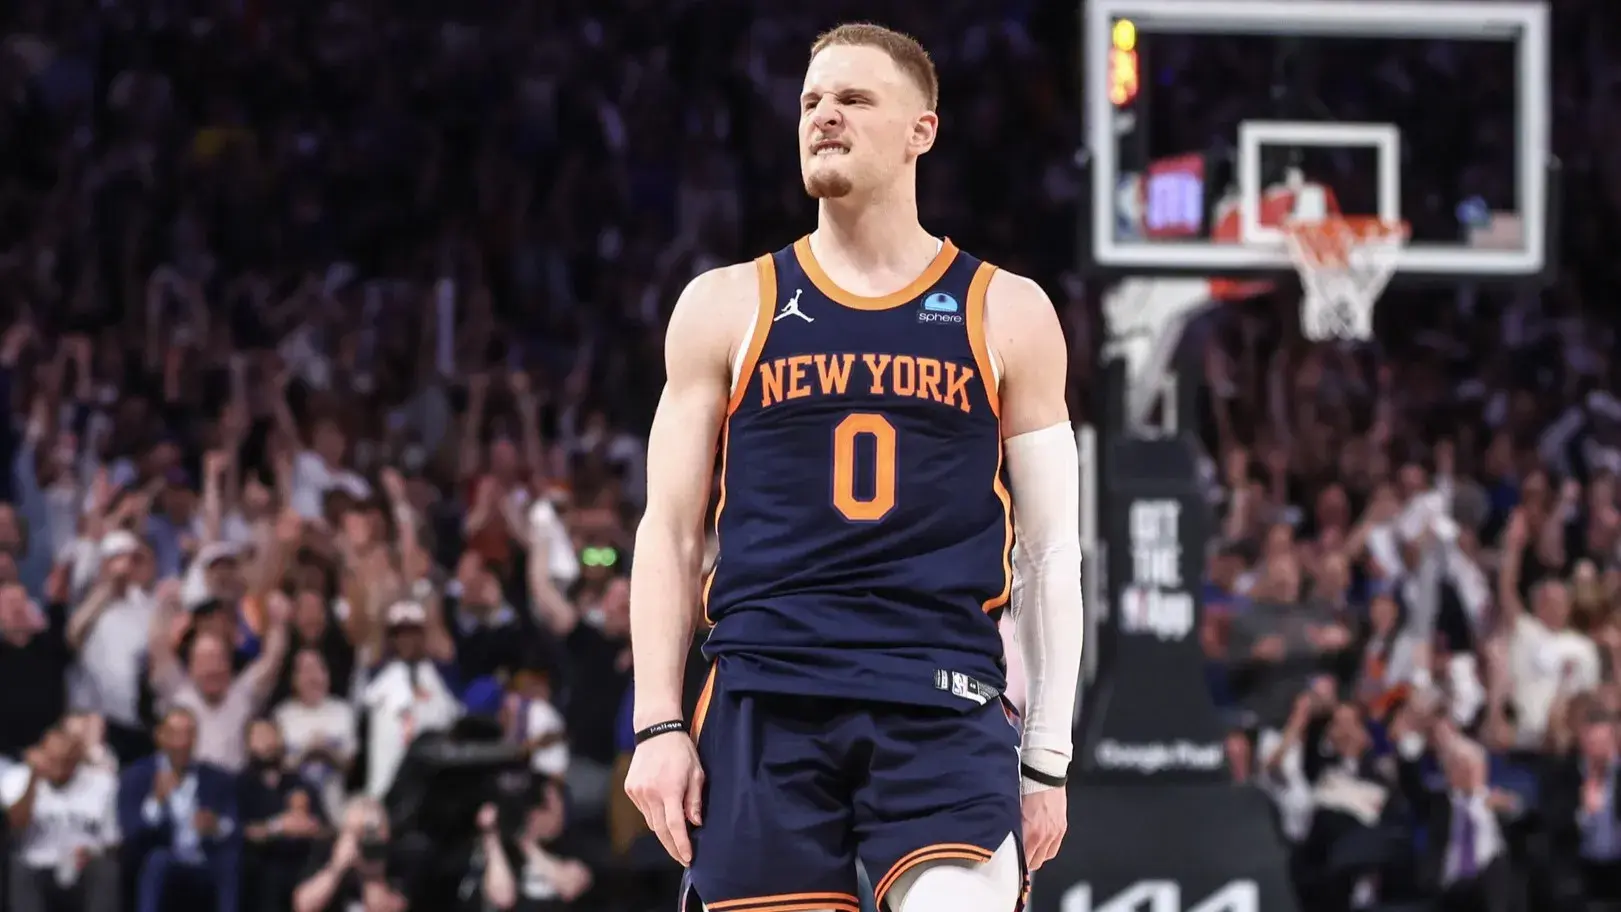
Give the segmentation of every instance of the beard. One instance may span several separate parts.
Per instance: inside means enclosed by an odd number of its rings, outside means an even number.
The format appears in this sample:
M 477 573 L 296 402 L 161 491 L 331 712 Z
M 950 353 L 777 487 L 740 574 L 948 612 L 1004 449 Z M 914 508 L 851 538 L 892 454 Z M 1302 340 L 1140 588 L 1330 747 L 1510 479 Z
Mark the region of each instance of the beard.
M 849 195 L 853 190 L 853 183 L 847 175 L 827 168 L 805 176 L 804 183 L 807 194 L 814 199 L 837 199 Z

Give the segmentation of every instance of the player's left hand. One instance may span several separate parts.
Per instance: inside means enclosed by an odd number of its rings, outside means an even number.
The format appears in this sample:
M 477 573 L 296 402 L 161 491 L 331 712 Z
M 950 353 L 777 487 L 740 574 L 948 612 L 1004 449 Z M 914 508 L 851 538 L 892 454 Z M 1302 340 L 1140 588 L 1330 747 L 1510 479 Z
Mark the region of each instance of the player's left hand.
M 1023 795 L 1021 799 L 1023 839 L 1027 870 L 1034 872 L 1056 855 L 1067 830 L 1067 789 L 1060 786 L 1040 789 Z

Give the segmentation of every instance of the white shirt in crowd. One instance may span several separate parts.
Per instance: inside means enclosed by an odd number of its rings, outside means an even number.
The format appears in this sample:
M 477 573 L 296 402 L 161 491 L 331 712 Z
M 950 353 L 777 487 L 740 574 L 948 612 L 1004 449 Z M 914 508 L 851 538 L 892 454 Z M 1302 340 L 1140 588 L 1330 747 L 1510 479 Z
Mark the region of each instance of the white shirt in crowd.
M 15 850 L 25 866 L 34 869 L 52 869 L 63 863 L 80 847 L 99 852 L 117 844 L 120 840 L 116 810 L 117 778 L 105 770 L 81 765 L 70 780 L 59 788 L 42 779 L 36 784 L 30 824 L 24 833 L 13 835 Z M 15 765 L 0 774 L 0 803 L 9 809 L 26 793 L 33 772 L 26 765 Z
M 1550 709 L 1562 690 L 1572 693 L 1592 689 L 1599 684 L 1601 665 L 1597 647 L 1590 639 L 1573 630 L 1551 630 L 1533 616 L 1522 614 L 1516 618 L 1510 645 L 1510 665 L 1513 684 L 1512 694 L 1518 714 L 1518 742 L 1523 748 L 1538 748 L 1543 744 Z
M 218 703 L 210 703 L 188 679 L 176 685 L 168 702 L 169 706 L 189 710 L 197 720 L 197 738 L 194 752 L 196 760 L 214 765 L 233 773 L 239 772 L 245 767 L 247 759 L 245 732 L 250 722 L 260 709 L 259 677 L 250 670 L 238 676 Z
M 353 758 L 357 750 L 356 717 L 353 708 L 344 701 L 329 697 L 320 704 L 307 706 L 295 700 L 288 700 L 279 705 L 274 713 L 274 720 L 281 733 L 288 758 L 297 758 L 314 748 L 320 748 L 341 764 Z M 305 779 L 319 787 L 323 803 L 331 819 L 340 819 L 344 800 L 343 775 L 337 769 L 317 768 L 312 767 L 298 770 Z
M 301 516 L 307 519 L 320 519 L 323 515 L 323 500 L 326 493 L 335 488 L 340 488 L 360 499 L 368 498 L 372 493 L 369 484 L 358 475 L 345 469 L 329 467 L 323 459 L 313 451 L 304 450 L 295 457 L 293 468 L 292 490 L 289 498 L 292 508 Z
M 432 662 L 424 660 L 415 664 L 415 687 L 412 681 L 412 671 L 404 661 L 393 660 L 379 670 L 365 689 L 362 699 L 369 711 L 366 794 L 381 799 L 387 793 L 411 743 L 424 731 L 447 731 L 459 717 L 460 705 L 449 691 Z
M 533 771 L 553 777 L 561 778 L 566 774 L 569 763 L 569 751 L 566 740 L 560 737 L 565 731 L 565 722 L 558 710 L 545 700 L 528 701 L 525 716 L 522 720 L 521 736 L 525 742 L 554 737 L 554 742 L 549 745 L 536 749 L 531 756 L 531 767 Z
M 1304 840 L 1309 831 L 1315 809 L 1315 804 L 1311 785 L 1304 776 L 1304 756 L 1302 746 L 1298 743 L 1289 747 L 1281 757 L 1276 772 L 1269 772 L 1258 777 L 1257 784 L 1276 804 L 1280 817 L 1280 826 L 1286 839 L 1295 844 Z M 1256 758 L 1264 760 L 1279 749 L 1285 737 L 1280 730 L 1268 729 L 1260 732 L 1255 753 Z
M 154 609 L 150 595 L 132 586 L 126 593 L 107 606 L 90 631 L 69 674 L 69 701 L 74 711 L 98 713 L 112 723 L 131 728 L 142 727 L 138 709 L 146 646 Z

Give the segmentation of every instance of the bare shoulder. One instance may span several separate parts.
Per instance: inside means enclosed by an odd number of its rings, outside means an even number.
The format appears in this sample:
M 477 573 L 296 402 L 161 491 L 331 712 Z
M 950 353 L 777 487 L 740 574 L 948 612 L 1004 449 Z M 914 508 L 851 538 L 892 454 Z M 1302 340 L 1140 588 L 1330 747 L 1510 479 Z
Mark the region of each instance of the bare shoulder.
M 1026 357 L 1064 358 L 1065 344 L 1061 325 L 1052 301 L 1040 285 L 1030 278 L 998 268 L 991 277 L 986 293 L 986 330 L 992 349 L 1003 363 L 1011 365 Z
M 741 344 L 750 322 L 757 311 L 761 293 L 760 270 L 754 261 L 713 268 L 694 277 L 681 292 L 672 312 L 667 330 L 666 361 L 681 358 L 727 365 L 737 346 Z

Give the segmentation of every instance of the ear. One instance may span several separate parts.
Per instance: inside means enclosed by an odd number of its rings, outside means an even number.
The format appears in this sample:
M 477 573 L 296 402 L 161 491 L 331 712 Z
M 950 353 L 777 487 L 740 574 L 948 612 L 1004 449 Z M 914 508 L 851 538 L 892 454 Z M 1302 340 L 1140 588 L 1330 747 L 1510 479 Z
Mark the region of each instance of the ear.
M 913 124 L 908 145 L 909 151 L 914 158 L 923 155 L 932 149 L 937 135 L 939 118 L 934 111 L 926 111 L 917 117 Z

